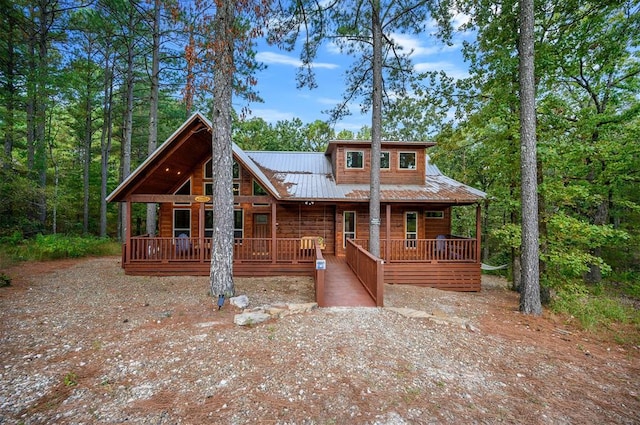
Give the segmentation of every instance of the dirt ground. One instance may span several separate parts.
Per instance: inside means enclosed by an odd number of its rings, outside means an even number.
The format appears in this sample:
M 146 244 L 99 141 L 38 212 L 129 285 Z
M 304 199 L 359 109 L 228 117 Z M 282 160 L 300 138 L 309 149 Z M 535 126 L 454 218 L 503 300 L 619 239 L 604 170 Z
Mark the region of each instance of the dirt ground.
M 0 289 L 0 424 L 93 423 L 178 424 L 467 424 L 519 423 L 536 424 L 640 424 L 640 347 L 616 341 L 615 331 L 597 334 L 577 330 L 571 318 L 546 313 L 541 317 L 527 317 L 517 312 L 518 298 L 501 279 L 485 275 L 480 293 L 457 293 L 405 286 L 385 286 L 385 308 L 322 308 L 242 328 L 232 323 L 239 310 L 227 304 L 218 312 L 207 292 L 207 277 L 145 277 L 125 276 L 116 257 L 24 264 L 1 272 L 11 277 L 13 285 Z M 248 295 L 252 307 L 288 303 L 305 303 L 314 300 L 310 278 L 247 278 L 236 280 L 236 293 Z M 406 308 L 430 314 L 426 317 L 406 317 L 387 307 Z

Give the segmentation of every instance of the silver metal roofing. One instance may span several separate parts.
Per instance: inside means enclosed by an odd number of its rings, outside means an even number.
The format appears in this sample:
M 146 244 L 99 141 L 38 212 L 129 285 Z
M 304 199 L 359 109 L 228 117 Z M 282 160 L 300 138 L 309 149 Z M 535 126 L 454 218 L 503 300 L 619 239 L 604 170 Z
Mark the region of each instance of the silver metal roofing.
M 246 155 L 255 163 L 277 188 L 282 199 L 329 201 L 367 201 L 369 197 L 369 184 L 335 184 L 330 159 L 324 153 L 246 151 Z M 473 203 L 485 197 L 485 193 L 443 175 L 435 164 L 428 162 L 424 185 L 381 185 L 381 195 L 382 201 L 392 202 L 397 201 Z

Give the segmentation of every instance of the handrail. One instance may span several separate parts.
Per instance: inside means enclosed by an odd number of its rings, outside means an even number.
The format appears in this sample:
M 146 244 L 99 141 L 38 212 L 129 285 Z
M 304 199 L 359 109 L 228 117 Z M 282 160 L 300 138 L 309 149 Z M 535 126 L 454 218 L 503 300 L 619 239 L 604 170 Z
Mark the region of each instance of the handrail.
M 346 255 L 347 263 L 356 275 L 374 301 L 376 302 L 376 306 L 382 307 L 384 303 L 383 299 L 384 295 L 384 281 L 383 260 L 374 256 L 361 246 L 356 244 L 351 240 L 347 240 L 347 246 Z

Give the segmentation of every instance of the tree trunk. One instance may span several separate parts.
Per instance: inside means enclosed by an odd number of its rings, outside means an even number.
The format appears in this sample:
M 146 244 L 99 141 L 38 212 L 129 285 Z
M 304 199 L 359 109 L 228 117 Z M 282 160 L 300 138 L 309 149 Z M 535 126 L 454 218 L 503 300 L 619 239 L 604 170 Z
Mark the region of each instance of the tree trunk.
M 127 42 L 127 65 L 125 86 L 126 94 L 126 102 L 124 120 L 124 128 L 122 148 L 122 181 L 126 179 L 131 173 L 131 160 L 132 126 L 134 95 L 134 41 L 131 37 Z M 122 203 L 121 208 L 121 236 L 122 240 L 126 240 L 126 230 L 130 223 L 131 217 L 127 216 L 126 204 Z M 134 22 L 134 11 L 130 9 L 129 16 L 129 24 L 130 32 L 133 33 Z
M 92 126 L 92 106 L 91 67 L 91 63 L 90 54 L 91 44 L 89 41 L 87 55 L 87 72 L 85 108 L 85 122 L 84 145 L 83 176 L 83 232 L 86 236 L 89 232 L 89 212 L 90 194 L 89 179 L 90 175 L 91 155 L 92 139 L 93 135 Z
M 158 113 L 159 73 L 160 28 L 160 8 L 161 10 L 160 0 L 155 0 L 153 13 L 152 56 L 151 84 L 150 101 L 149 124 L 148 153 L 150 155 L 154 152 L 157 146 L 157 133 L 158 125 L 157 121 Z M 151 204 L 147 204 L 147 210 L 146 231 L 148 235 L 153 236 L 156 232 L 156 223 L 157 219 L 156 210 L 156 203 Z
M 233 278 L 233 251 L 234 237 L 233 230 L 232 151 L 231 131 L 232 91 L 235 70 L 234 65 L 234 11 L 235 3 L 230 0 L 223 0 L 218 3 L 214 19 L 214 70 L 212 146 L 213 198 L 213 228 L 210 279 L 211 295 L 215 297 L 222 295 L 229 297 L 235 294 Z
M 105 54 L 104 85 L 103 117 L 103 122 L 101 138 L 101 193 L 100 216 L 100 237 L 107 237 L 107 203 L 106 201 L 108 185 L 109 158 L 111 149 L 112 131 L 112 102 L 113 92 L 112 65 L 110 65 L 110 53 L 108 50 Z
M 520 121 L 522 190 L 521 196 L 522 220 L 522 282 L 520 296 L 520 311 L 526 314 L 540 315 L 542 311 L 540 296 L 539 273 L 539 239 L 538 216 L 537 181 L 536 126 L 534 64 L 534 13 L 533 0 L 520 0 L 520 38 L 519 47 Z
M 379 0 L 375 0 L 372 4 L 372 27 L 373 49 L 372 123 L 371 136 L 371 158 L 369 215 L 370 217 L 369 240 L 369 250 L 375 257 L 380 257 L 380 166 L 381 144 L 382 116 L 382 29 L 380 19 L 380 5 Z

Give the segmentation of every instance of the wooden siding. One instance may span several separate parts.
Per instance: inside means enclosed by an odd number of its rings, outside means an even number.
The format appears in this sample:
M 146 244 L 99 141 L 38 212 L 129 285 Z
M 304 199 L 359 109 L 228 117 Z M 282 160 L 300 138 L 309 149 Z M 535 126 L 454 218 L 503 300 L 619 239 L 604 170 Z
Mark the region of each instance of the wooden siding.
M 430 287 L 444 290 L 461 291 L 481 291 L 481 271 L 479 263 L 413 263 L 385 263 L 384 266 L 385 283 L 392 284 L 407 284 Z
M 381 169 L 380 179 L 382 184 L 412 184 L 421 185 L 425 183 L 426 163 L 426 158 L 424 150 L 413 147 L 405 147 L 391 148 L 387 146 L 383 146 L 381 151 L 389 152 L 390 162 L 390 169 Z M 334 175 L 338 184 L 368 184 L 370 180 L 371 160 L 371 148 L 363 146 L 339 146 L 332 154 L 332 166 L 334 171 Z M 363 151 L 363 168 L 359 169 L 346 169 L 346 151 Z M 416 169 L 402 169 L 398 168 L 400 152 L 414 152 L 416 155 Z

